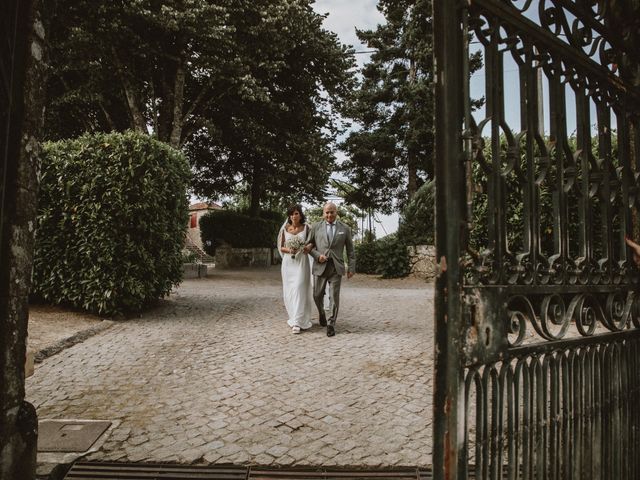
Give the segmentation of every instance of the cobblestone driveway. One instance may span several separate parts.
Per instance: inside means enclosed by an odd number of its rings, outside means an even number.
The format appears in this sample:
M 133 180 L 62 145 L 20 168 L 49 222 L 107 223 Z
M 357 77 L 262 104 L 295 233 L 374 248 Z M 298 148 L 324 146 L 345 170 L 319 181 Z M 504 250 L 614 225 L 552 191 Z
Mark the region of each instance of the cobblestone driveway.
M 430 465 L 431 438 L 432 287 L 417 280 L 380 280 L 359 275 L 343 283 L 336 337 L 328 338 L 319 326 L 296 336 L 291 334 L 285 322 L 278 269 L 267 270 L 217 271 L 207 279 L 185 281 L 170 298 L 138 319 L 121 322 L 106 331 L 45 360 L 27 382 L 27 398 L 37 407 L 39 419 L 103 419 L 119 421 L 99 450 L 89 455 L 89 460 L 200 463 L 248 463 L 265 465 L 386 466 Z

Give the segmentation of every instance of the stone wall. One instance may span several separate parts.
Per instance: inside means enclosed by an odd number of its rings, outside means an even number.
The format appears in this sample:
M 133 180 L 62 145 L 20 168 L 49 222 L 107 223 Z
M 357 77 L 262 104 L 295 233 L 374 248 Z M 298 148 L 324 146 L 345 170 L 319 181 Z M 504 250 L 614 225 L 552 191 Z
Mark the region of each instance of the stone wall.
M 215 268 L 219 269 L 243 267 L 251 267 L 268 268 L 272 263 L 272 249 L 268 248 L 234 248 L 223 246 L 216 248 L 215 263 Z
M 435 247 L 431 245 L 420 245 L 418 246 L 409 246 L 408 251 L 411 268 L 411 276 L 433 280 L 436 274 Z
M 208 266 L 204 264 L 198 263 L 184 263 L 183 266 L 183 279 L 196 278 L 205 278 L 208 274 Z

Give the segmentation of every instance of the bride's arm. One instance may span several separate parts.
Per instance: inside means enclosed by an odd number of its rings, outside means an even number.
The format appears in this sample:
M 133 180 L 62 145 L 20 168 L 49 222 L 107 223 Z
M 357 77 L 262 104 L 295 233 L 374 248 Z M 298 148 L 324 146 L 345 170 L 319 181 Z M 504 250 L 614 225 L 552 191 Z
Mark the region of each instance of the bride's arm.
M 288 248 L 284 246 L 285 242 L 285 232 L 283 231 L 280 244 L 280 251 L 283 253 L 291 253 L 289 248 Z

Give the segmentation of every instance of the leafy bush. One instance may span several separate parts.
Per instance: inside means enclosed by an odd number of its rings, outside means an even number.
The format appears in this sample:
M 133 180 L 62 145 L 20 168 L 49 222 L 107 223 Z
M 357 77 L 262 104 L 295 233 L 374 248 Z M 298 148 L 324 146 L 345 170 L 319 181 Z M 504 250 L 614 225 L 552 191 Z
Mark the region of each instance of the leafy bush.
M 408 252 L 406 244 L 399 239 L 397 235 L 393 234 L 380 239 L 375 242 L 376 248 L 375 258 L 376 258 L 377 273 L 381 274 L 383 278 L 397 278 L 407 276 L 410 272 L 410 264 Z
M 397 234 L 392 234 L 372 242 L 364 242 L 356 245 L 356 249 L 357 269 L 358 273 L 371 274 L 380 274 L 384 278 L 397 278 L 407 276 L 410 272 L 410 265 L 408 252 L 406 244 L 398 238 Z
M 188 250 L 184 249 L 183 248 L 182 255 L 182 263 L 199 263 L 196 254 Z
M 376 262 L 376 243 L 372 241 L 368 242 L 363 242 L 355 245 L 357 272 L 367 274 L 377 274 L 378 272 Z
M 188 164 L 181 153 L 145 135 L 130 132 L 86 135 L 74 140 L 45 144 L 42 166 L 32 290 L 36 298 L 55 303 L 64 303 L 102 314 L 112 314 L 139 311 L 151 301 L 168 294 L 172 287 L 180 282 L 182 274 L 182 250 L 188 214 L 186 190 L 190 176 Z
M 267 210 L 261 210 L 259 213 L 259 217 L 264 220 L 272 221 L 278 223 L 279 227 L 281 226 L 284 221 L 286 217 L 286 212 L 281 211 Z M 242 214 L 248 215 L 248 211 L 243 211 Z
M 435 188 L 435 182 L 431 180 L 420 187 L 414 196 L 402 212 L 397 233 L 398 238 L 408 245 L 433 245 L 434 241 L 434 232 L 435 218 L 434 214 Z
M 282 221 L 270 220 L 252 217 L 236 211 L 222 210 L 208 213 L 200 219 L 201 236 L 205 251 L 211 255 L 215 255 L 215 249 L 224 243 L 237 248 L 275 248 L 276 240 Z

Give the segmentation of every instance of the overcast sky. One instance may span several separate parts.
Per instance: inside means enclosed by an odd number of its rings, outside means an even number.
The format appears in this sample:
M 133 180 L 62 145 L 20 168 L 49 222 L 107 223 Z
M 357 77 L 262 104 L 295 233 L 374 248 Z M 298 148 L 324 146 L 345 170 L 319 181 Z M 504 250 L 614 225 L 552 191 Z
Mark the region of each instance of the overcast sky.
M 371 29 L 384 22 L 384 18 L 377 9 L 377 0 L 317 0 L 313 6 L 315 11 L 322 14 L 328 14 L 324 24 L 326 28 L 338 34 L 340 40 L 347 45 L 352 45 L 356 51 L 362 51 L 367 48 L 359 42 L 355 32 L 355 28 L 362 29 Z M 359 54 L 356 57 L 361 65 L 368 56 Z

